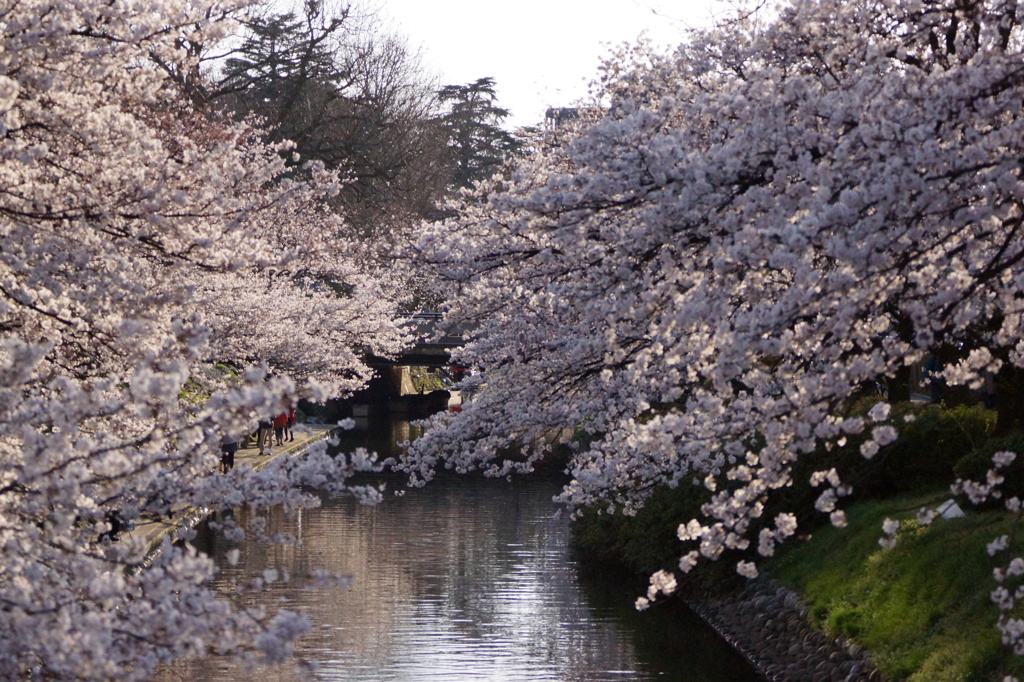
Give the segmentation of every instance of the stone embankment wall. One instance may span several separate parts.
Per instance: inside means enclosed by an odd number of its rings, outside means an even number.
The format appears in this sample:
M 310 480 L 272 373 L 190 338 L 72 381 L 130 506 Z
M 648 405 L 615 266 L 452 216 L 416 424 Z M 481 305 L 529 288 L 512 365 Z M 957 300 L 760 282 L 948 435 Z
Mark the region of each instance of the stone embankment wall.
M 808 610 L 796 593 L 771 580 L 760 578 L 753 581 L 742 591 L 722 597 L 688 599 L 688 604 L 727 641 L 754 663 L 765 677 L 773 682 L 883 682 L 887 679 L 875 668 L 862 648 L 841 639 L 831 640 L 809 625 Z

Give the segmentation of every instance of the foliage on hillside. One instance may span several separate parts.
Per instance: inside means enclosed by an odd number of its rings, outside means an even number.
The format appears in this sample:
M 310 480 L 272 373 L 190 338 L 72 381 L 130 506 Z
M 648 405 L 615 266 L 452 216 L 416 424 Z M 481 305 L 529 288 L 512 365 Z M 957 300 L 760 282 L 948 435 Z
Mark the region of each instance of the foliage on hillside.
M 809 541 L 788 548 L 769 567 L 770 574 L 800 591 L 814 619 L 827 634 L 846 636 L 871 651 L 872 659 L 889 678 L 921 682 L 983 681 L 1024 672 L 1024 663 L 1002 644 L 999 631 L 994 625 L 1000 614 L 990 595 L 997 586 L 992 573 L 998 562 L 985 551 L 990 538 L 1005 535 L 1018 538 L 1008 549 L 1019 553 L 1024 546 L 1018 517 L 997 511 L 970 511 L 965 518 L 936 520 L 926 528 L 914 519 L 920 507 L 933 507 L 950 497 L 942 490 L 926 495 L 905 495 L 854 505 L 848 512 L 849 524 L 846 529 L 820 528 Z M 901 523 L 894 548 L 879 546 L 883 521 L 890 518 Z
M 992 538 L 1007 535 L 1009 552 L 1022 550 L 1019 517 L 998 509 L 978 510 L 962 495 L 956 499 L 969 512 L 966 519 L 936 520 L 928 527 L 916 520 L 921 508 L 933 509 L 953 496 L 942 484 L 965 468 L 990 461 L 991 453 L 1022 439 L 1022 435 L 992 436 L 995 413 L 980 406 L 902 403 L 892 409 L 897 418 L 913 417 L 898 439 L 868 461 L 859 455 L 860 441 L 851 441 L 838 453 L 820 451 L 810 459 L 827 457 L 848 463 L 858 491 L 846 500 L 847 528 L 833 528 L 814 506 L 816 498 L 808 488 L 794 485 L 778 503 L 796 511 L 800 521 L 797 542 L 783 545 L 767 565 L 767 572 L 802 593 L 815 621 L 827 634 L 845 637 L 869 649 L 880 669 L 890 677 L 924 681 L 992 679 L 997 671 L 1021 673 L 1024 667 L 1001 642 L 995 623 L 1001 615 L 990 595 L 999 585 L 992 571 L 1001 564 L 986 551 Z M 603 514 L 598 507 L 584 509 L 574 528 L 574 542 L 584 563 L 622 565 L 642 575 L 677 567 L 678 520 L 696 515 L 711 496 L 701 485 L 657 488 L 635 516 Z M 683 592 L 719 592 L 736 588 L 742 579 L 732 569 L 732 560 L 699 566 L 680 584 Z M 894 548 L 882 548 L 884 520 L 900 521 Z M 878 399 L 873 396 L 851 404 L 850 413 L 867 411 Z M 752 555 L 749 550 L 727 557 L 736 560 Z

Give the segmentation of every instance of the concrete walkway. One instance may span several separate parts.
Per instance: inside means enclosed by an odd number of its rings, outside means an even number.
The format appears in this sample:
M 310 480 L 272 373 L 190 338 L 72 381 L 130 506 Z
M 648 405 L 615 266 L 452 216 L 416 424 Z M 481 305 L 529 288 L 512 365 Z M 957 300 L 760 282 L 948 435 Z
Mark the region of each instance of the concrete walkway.
M 148 548 L 146 557 L 140 565 L 131 568 L 128 572 L 135 574 L 150 565 L 160 551 L 164 537 L 168 535 L 173 543 L 208 515 L 210 511 L 203 507 L 184 507 L 174 510 L 170 518 L 157 521 L 148 521 L 138 522 L 133 530 L 124 532 L 135 538 L 143 538 Z M 259 470 L 275 459 L 286 456 L 301 456 L 316 442 L 326 439 L 335 427 L 325 425 L 303 424 L 294 426 L 294 441 L 288 441 L 282 446 L 274 446 L 270 454 L 261 456 L 254 445 L 238 449 L 235 456 L 235 468 L 247 463 L 255 470 Z

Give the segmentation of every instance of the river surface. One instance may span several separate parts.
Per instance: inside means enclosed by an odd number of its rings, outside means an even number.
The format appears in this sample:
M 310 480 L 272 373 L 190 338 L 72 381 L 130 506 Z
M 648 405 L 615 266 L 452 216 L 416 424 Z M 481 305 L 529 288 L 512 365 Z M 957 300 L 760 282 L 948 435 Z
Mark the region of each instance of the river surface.
M 214 556 L 220 568 L 215 587 L 241 606 L 263 605 L 302 612 L 313 622 L 312 630 L 297 641 L 296 658 L 310 662 L 313 667 L 279 666 L 246 673 L 222 658 L 182 662 L 160 673 L 163 680 L 338 680 L 371 682 L 431 680 L 589 681 L 668 680 L 691 682 L 739 682 L 758 679 L 746 663 L 700 621 L 679 605 L 666 604 L 638 614 L 631 606 L 641 588 L 619 578 L 589 575 L 570 553 L 570 522 L 552 501 L 562 482 L 553 478 L 501 480 L 451 476 L 370 507 L 346 498 L 324 497 L 322 506 L 290 518 L 278 511 L 270 514 L 268 531 L 295 535 L 295 545 L 271 546 L 246 541 L 237 546 L 241 558 L 234 567 L 227 564 L 226 552 L 237 545 L 201 531 L 196 546 Z M 302 578 L 315 568 L 354 577 L 349 587 L 329 590 L 308 589 Z M 291 575 L 258 594 L 238 594 L 235 585 L 252 580 L 270 567 Z M 409 433 L 402 423 L 378 427 L 376 448 Z M 388 479 L 389 490 L 401 489 L 402 478 Z M 239 509 L 236 520 L 246 522 L 246 513 Z

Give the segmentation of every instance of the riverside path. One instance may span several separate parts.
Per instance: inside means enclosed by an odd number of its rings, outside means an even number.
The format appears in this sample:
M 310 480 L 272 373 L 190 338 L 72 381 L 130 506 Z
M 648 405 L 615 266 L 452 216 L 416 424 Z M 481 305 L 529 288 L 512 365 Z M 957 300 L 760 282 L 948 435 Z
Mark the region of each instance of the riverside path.
M 149 549 L 143 562 L 131 568 L 131 572 L 136 573 L 150 565 L 152 561 L 160 552 L 164 538 L 168 536 L 173 543 L 209 514 L 209 510 L 203 507 L 193 507 L 183 506 L 173 510 L 169 518 L 138 522 L 133 530 L 124 532 L 136 538 L 142 538 Z M 302 456 L 316 442 L 326 439 L 336 427 L 328 425 L 306 424 L 296 424 L 293 428 L 295 441 L 290 441 L 281 446 L 274 446 L 270 455 L 260 455 L 256 445 L 240 447 L 235 456 L 235 467 L 246 464 L 258 471 L 276 458 Z

